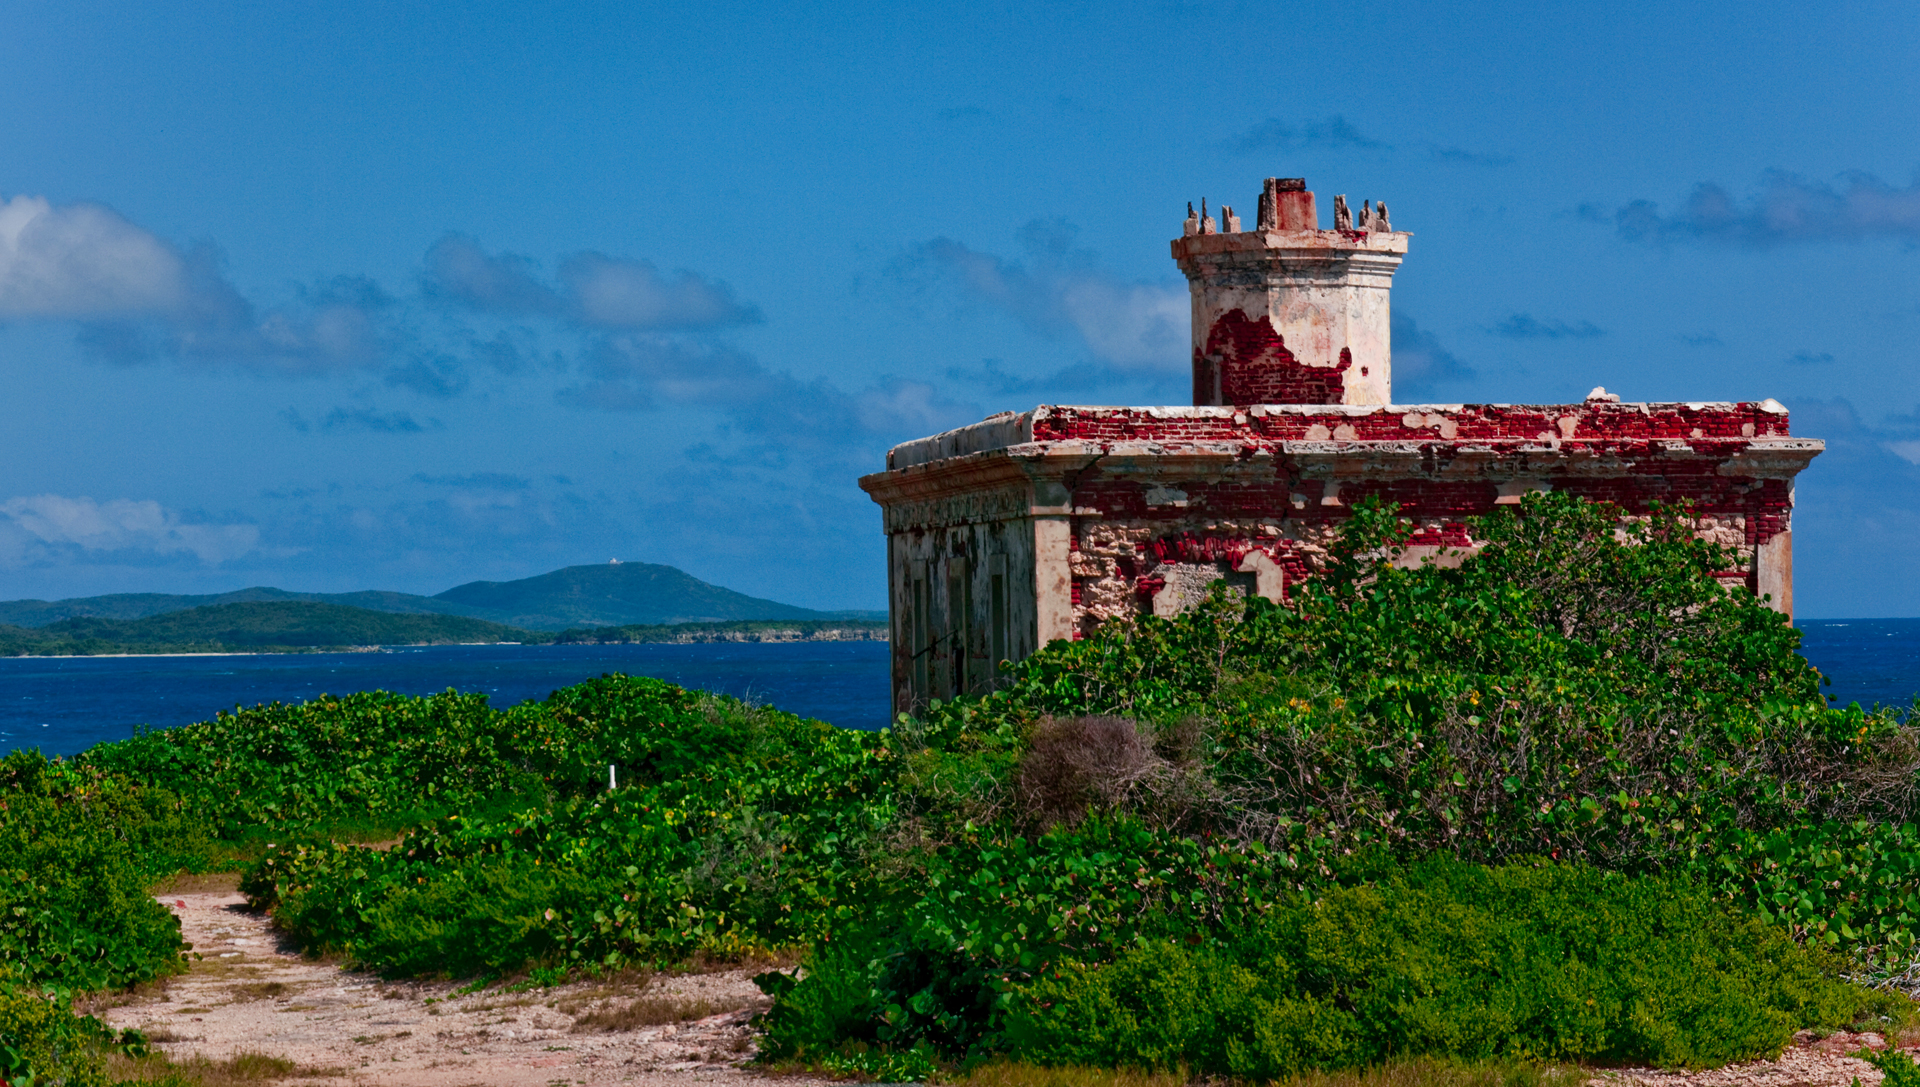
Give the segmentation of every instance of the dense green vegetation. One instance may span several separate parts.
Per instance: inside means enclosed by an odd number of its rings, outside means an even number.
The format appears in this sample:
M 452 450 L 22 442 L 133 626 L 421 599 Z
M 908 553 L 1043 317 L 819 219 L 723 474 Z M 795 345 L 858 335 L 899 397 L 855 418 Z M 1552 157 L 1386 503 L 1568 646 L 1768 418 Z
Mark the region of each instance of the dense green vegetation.
M 137 1032 L 115 1032 L 93 1017 L 74 1015 L 64 994 L 48 994 L 0 972 L 0 1081 L 12 1087 L 38 1087 L 43 1084 L 65 1087 L 105 1087 L 113 1081 L 107 1070 L 109 1058 L 116 1054 L 134 1057 L 147 1056 L 148 1044 Z M 188 1087 L 187 1083 L 161 1081 L 162 1087 Z
M 601 789 L 576 791 L 563 771 L 550 778 L 565 799 L 484 820 L 455 815 L 427 824 L 384 853 L 332 846 L 281 846 L 251 871 L 243 887 L 311 948 L 343 951 L 358 962 L 388 974 L 500 975 L 535 964 L 606 967 L 677 962 L 698 951 L 717 958 L 823 938 L 879 887 L 869 854 L 890 816 L 886 738 L 688 693 L 653 680 L 611 677 L 560 692 L 541 709 L 559 722 L 606 723 L 604 743 L 594 748 Z M 603 790 L 608 761 L 627 785 L 610 793 Z
M 91 1017 L 73 1015 L 68 1006 L 72 992 L 126 987 L 183 970 L 184 957 L 177 919 L 146 892 L 156 877 L 180 868 L 209 864 L 214 852 L 205 830 L 175 794 L 93 768 L 46 760 L 36 752 L 13 752 L 0 761 L 0 1082 L 99 1085 L 108 1083 L 104 1062 L 113 1051 L 141 1053 L 145 1044 L 137 1034 L 118 1035 Z
M 0 824 L 0 974 L 61 989 L 88 990 L 123 986 L 162 976 L 179 968 L 179 929 L 171 914 L 145 892 L 155 878 L 183 867 L 204 867 L 214 855 L 208 834 L 179 795 L 90 766 L 44 760 L 37 752 L 13 752 L 0 762 L 0 791 L 5 807 Z
M 613 675 L 504 712 L 473 696 L 364 695 L 248 710 L 49 763 L 24 754 L 6 762 L 4 825 L 12 843 L 54 842 L 10 874 L 23 907 L 59 890 L 76 920 L 59 940 L 0 926 L 0 957 L 19 985 L 118 986 L 178 968 L 177 939 L 136 889 L 169 868 L 246 864 L 245 890 L 299 941 L 385 975 L 537 976 L 799 950 L 805 971 L 762 977 L 777 1003 L 763 1022 L 767 1058 L 894 1078 L 1008 1053 L 1042 1064 L 1127 1066 L 1255 1079 L 1413 1059 L 1630 1062 L 1703 1067 L 1777 1051 L 1797 1029 L 1908 1021 L 1906 997 L 1845 979 L 1891 975 L 1915 960 L 1920 884 L 1914 812 L 1920 741 L 1899 715 L 1826 707 L 1792 630 L 1767 608 L 1713 581 L 1732 561 L 1671 511 L 1617 535 L 1614 511 L 1540 495 L 1475 527 L 1488 547 L 1456 568 L 1395 569 L 1378 561 L 1407 531 L 1388 508 L 1359 509 L 1322 572 L 1286 609 L 1218 594 L 1180 619 L 1115 626 L 1023 661 L 996 695 L 941 703 L 883 733 L 856 733 L 648 680 Z
M 634 644 L 730 641 L 863 640 L 886 640 L 889 628 L 884 620 L 852 619 L 828 620 L 752 620 L 651 625 L 642 624 L 571 629 L 554 636 L 555 644 Z
M 1777 1046 L 1801 1023 L 1843 1023 L 1862 1010 L 1860 994 L 1824 978 L 1818 958 L 1797 953 L 1784 932 L 1738 917 L 1672 879 L 1613 879 L 1595 869 L 1542 863 L 1487 868 L 1436 858 L 1357 886 L 1334 886 L 1314 900 L 1285 900 L 1223 942 L 1153 941 L 1123 950 L 1104 968 L 1065 963 L 1012 995 L 1002 1045 L 1027 1059 L 1052 1064 L 1111 1064 L 1194 1069 L 1258 1080 L 1282 1077 L 1305 1067 L 1342 1067 L 1381 1062 L 1401 1053 L 1645 1062 L 1673 1066 L 1714 1065 L 1752 1055 L 1757 1043 Z

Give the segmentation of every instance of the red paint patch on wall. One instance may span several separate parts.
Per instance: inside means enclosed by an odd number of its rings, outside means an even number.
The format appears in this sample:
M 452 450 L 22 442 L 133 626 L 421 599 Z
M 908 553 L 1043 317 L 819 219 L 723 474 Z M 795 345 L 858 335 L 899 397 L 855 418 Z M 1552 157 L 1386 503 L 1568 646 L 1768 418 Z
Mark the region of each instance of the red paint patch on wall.
M 1394 479 L 1349 481 L 1340 488 L 1338 505 L 1324 504 L 1325 481 L 1298 478 L 1287 456 L 1279 455 L 1275 467 L 1281 478 L 1268 484 L 1185 481 L 1180 484 L 1188 498 L 1182 507 L 1148 505 L 1145 486 L 1130 480 L 1101 480 L 1083 484 L 1074 490 L 1074 502 L 1110 519 L 1149 523 L 1178 523 L 1200 518 L 1270 517 L 1295 523 L 1341 521 L 1351 514 L 1351 506 L 1373 495 L 1396 504 L 1401 514 L 1427 526 L 1413 543 L 1464 547 L 1462 518 L 1490 513 L 1499 508 L 1499 482 L 1486 479 L 1442 479 L 1423 474 Z M 1645 515 L 1655 503 L 1688 502 L 1696 514 L 1742 520 L 1746 545 L 1762 545 L 1787 527 L 1792 507 L 1790 488 L 1785 480 L 1722 475 L 1720 461 L 1649 456 L 1638 464 L 1623 465 L 1616 476 L 1593 477 L 1568 472 L 1563 465 L 1540 474 L 1550 487 L 1592 500 L 1610 502 L 1632 515 Z M 1176 542 L 1177 536 L 1156 541 L 1149 554 L 1155 561 L 1238 561 L 1245 549 L 1208 553 L 1191 549 L 1213 545 Z M 1445 460 L 1437 457 L 1428 470 L 1444 468 Z M 1298 508 L 1291 501 L 1296 493 L 1305 500 Z
M 1221 564 L 1226 569 L 1238 571 L 1246 557 L 1255 552 L 1264 553 L 1282 572 L 1281 593 L 1284 601 L 1289 587 L 1301 583 L 1313 574 L 1313 564 L 1292 539 L 1253 539 L 1187 531 L 1155 539 L 1145 546 L 1145 551 L 1154 561 L 1162 563 Z M 1165 579 L 1158 576 L 1147 576 L 1136 579 L 1135 593 L 1148 597 L 1165 587 Z
M 1344 371 L 1351 366 L 1351 353 L 1343 351 L 1336 366 L 1312 366 L 1300 362 L 1265 315 L 1253 321 L 1241 309 L 1233 309 L 1216 320 L 1209 332 L 1204 352 L 1196 352 L 1195 367 L 1196 403 L 1211 402 L 1217 380 L 1219 403 L 1237 405 L 1268 404 L 1339 404 L 1344 398 Z M 1209 388 L 1201 389 L 1203 372 Z
M 1474 545 L 1467 530 L 1467 526 L 1460 522 L 1442 522 L 1422 526 L 1411 533 L 1405 542 L 1407 546 L 1434 546 L 1465 549 Z
M 1034 420 L 1034 440 L 1056 439 L 1189 441 L 1226 439 L 1259 442 L 1324 439 L 1328 431 L 1342 425 L 1352 428 L 1355 441 L 1434 441 L 1443 422 L 1453 422 L 1456 440 L 1527 445 L 1549 443 L 1562 448 L 1643 448 L 1650 441 L 1681 441 L 1700 451 L 1743 448 L 1752 437 L 1789 437 L 1788 418 L 1751 403 L 1695 406 L 1679 404 L 1476 405 L 1411 413 L 1406 406 L 1367 411 L 1286 411 L 1243 417 L 1167 416 L 1140 409 L 1049 406 Z M 1299 368 L 1325 375 L 1338 373 L 1335 368 Z M 1561 420 L 1570 421 L 1572 437 L 1563 435 Z

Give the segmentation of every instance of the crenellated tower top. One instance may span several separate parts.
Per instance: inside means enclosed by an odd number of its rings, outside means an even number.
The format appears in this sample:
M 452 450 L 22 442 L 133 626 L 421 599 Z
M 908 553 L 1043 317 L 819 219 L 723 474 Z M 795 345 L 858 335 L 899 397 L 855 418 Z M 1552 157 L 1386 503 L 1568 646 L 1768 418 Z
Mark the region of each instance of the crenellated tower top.
M 1391 341 L 1389 295 L 1392 277 L 1404 256 L 1410 234 L 1392 229 L 1385 204 L 1364 203 L 1356 223 L 1343 195 L 1334 198 L 1334 230 L 1319 230 L 1315 198 L 1302 179 L 1268 178 L 1259 197 L 1255 230 L 1244 232 L 1233 208 L 1222 205 L 1218 223 L 1202 203 L 1199 213 L 1190 206 L 1181 237 L 1172 242 L 1172 255 L 1189 280 L 1192 298 L 1193 384 L 1195 406 L 1270 404 L 1391 404 Z

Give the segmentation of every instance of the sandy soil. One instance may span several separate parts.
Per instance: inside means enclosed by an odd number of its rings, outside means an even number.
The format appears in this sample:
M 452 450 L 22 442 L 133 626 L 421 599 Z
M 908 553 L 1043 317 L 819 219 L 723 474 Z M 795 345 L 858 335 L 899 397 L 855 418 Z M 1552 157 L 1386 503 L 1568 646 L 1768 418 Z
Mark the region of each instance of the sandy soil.
M 1647 1069 L 1617 1069 L 1591 1082 L 1599 1087 L 1622 1087 L 1629 1084 L 1639 1087 L 1848 1087 L 1857 1079 L 1861 1087 L 1878 1087 L 1884 1074 L 1865 1061 L 1847 1055 L 1864 1049 L 1885 1050 L 1888 1042 L 1880 1035 L 1839 1033 L 1819 1039 L 1802 1032 L 1777 1060 L 1746 1062 L 1714 1070 L 1694 1072 L 1670 1072 Z
M 512 994 L 497 989 L 461 996 L 452 983 L 382 983 L 378 978 L 303 959 L 282 942 L 266 917 L 248 912 L 239 893 L 219 890 L 158 896 L 182 919 L 184 935 L 200 956 L 190 973 L 101 1014 L 115 1026 L 145 1030 L 173 1058 L 201 1055 L 218 1061 L 248 1050 L 297 1061 L 304 1079 L 414 1087 L 556 1087 L 561 1084 L 753 1084 L 771 1080 L 739 1067 L 754 1051 L 747 1020 L 769 1004 L 744 971 L 578 983 Z M 780 1077 L 781 1087 L 810 1087 L 820 1081 Z

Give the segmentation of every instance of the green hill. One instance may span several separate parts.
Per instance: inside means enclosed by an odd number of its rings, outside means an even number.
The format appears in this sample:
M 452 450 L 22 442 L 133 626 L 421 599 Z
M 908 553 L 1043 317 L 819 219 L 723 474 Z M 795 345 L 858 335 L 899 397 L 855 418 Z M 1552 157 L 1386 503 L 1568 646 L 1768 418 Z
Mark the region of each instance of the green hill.
M 0 624 L 40 628 L 69 618 L 92 618 L 114 620 L 133 620 L 210 605 L 270 602 L 306 602 L 325 603 L 402 614 L 444 614 L 472 616 L 467 608 L 428 597 L 389 591 L 363 591 L 335 594 L 293 592 L 269 587 L 252 587 L 220 594 L 186 595 L 150 593 L 118 594 L 50 601 L 28 599 L 0 602 Z
M 743 620 L 823 620 L 842 616 L 756 598 L 707 583 L 671 566 L 644 563 L 612 563 L 569 567 L 546 574 L 509 582 L 470 582 L 437 595 L 432 599 L 459 606 L 496 621 L 531 629 L 558 630 L 591 625 L 656 625 Z
M 0 655 L 88 655 L 118 652 L 198 652 L 291 650 L 349 646 L 517 642 L 546 640 L 543 636 L 490 622 L 459 616 L 391 613 L 313 601 L 270 601 L 208 605 L 135 619 L 69 618 L 35 629 L 12 626 L 0 627 Z
M 211 595 L 119 594 L 51 601 L 32 599 L 0 602 L 0 626 L 44 628 L 68 619 L 135 620 L 202 607 L 235 604 L 301 602 L 337 605 L 395 614 L 461 616 L 535 630 L 556 631 L 585 626 L 651 625 L 752 620 L 884 620 L 886 612 L 816 611 L 752 597 L 708 583 L 670 566 L 641 563 L 612 563 L 571 567 L 538 576 L 507 582 L 470 582 L 432 597 L 396 592 L 301 593 L 260 586 Z

